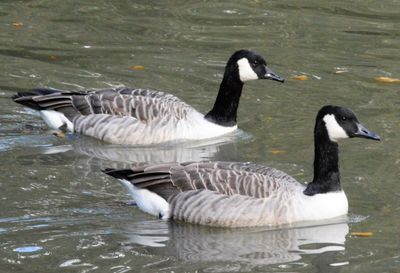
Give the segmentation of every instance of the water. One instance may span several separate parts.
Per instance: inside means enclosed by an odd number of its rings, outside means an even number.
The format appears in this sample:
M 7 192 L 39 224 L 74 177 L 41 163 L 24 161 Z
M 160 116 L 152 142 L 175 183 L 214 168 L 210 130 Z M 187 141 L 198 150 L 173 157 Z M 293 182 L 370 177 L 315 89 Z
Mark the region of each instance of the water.
M 379 76 L 400 77 L 398 47 L 400 40 L 399 1 L 237 1 L 233 3 L 226 1 L 94 1 L 33 1 L 3 1 L 0 5 L 0 59 L 2 66 L 0 77 L 0 272 L 330 272 L 400 272 L 399 207 L 400 187 L 398 181 L 400 164 L 398 110 L 400 85 L 377 83 L 373 78 Z M 272 230 L 264 229 L 219 229 L 183 224 L 165 223 L 124 204 L 130 201 L 121 186 L 113 179 L 102 174 L 99 170 L 108 167 L 123 167 L 134 161 L 158 162 L 194 160 L 230 160 L 258 162 L 284 170 L 301 181 L 309 181 L 312 174 L 312 131 L 316 110 L 328 103 L 351 107 L 367 127 L 381 135 L 383 141 L 351 140 L 341 143 L 341 166 L 343 185 L 349 198 L 350 216 L 347 222 L 320 226 Z M 63 139 L 52 136 L 40 119 L 10 101 L 10 96 L 16 91 L 39 87 L 50 87 L 71 90 L 102 88 L 112 86 L 148 87 L 170 91 L 205 113 L 213 103 L 226 60 L 238 48 L 250 48 L 264 55 L 274 71 L 288 79 L 285 84 L 261 81 L 247 83 L 241 101 L 238 119 L 243 133 L 216 141 L 160 147 L 131 148 L 108 145 L 87 138 L 70 135 Z M 290 78 L 299 74 L 309 75 L 308 81 L 297 81 Z M 373 232 L 371 237 L 355 237 L 351 232 Z M 145 70 L 134 70 L 131 66 L 143 66 Z

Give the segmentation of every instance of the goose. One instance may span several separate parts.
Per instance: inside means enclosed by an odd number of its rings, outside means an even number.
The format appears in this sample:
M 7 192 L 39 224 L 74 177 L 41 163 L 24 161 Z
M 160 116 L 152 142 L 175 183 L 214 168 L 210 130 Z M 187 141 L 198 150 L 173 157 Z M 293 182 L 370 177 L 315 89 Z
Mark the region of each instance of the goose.
M 237 127 L 236 121 L 238 105 L 244 82 L 259 79 L 268 79 L 280 82 L 284 82 L 283 78 L 274 73 L 267 65 L 263 57 L 251 51 L 242 49 L 237 51 L 231 56 L 226 65 L 224 74 L 214 106 L 205 116 L 175 96 L 164 92 L 147 89 L 137 89 L 125 88 L 105 89 L 88 92 L 66 92 L 50 89 L 35 89 L 29 92 L 20 92 L 12 97 L 15 102 L 38 111 L 45 122 L 52 129 L 74 132 L 93 137 L 110 143 L 132 145 L 143 145 L 185 140 L 199 140 L 217 137 L 235 131 Z
M 120 180 L 127 189 L 140 209 L 161 219 L 172 219 L 197 224 L 224 227 L 268 226 L 288 225 L 301 222 L 326 220 L 346 215 L 348 211 L 348 200 L 341 186 L 338 159 L 338 140 L 355 137 L 380 140 L 380 137 L 363 126 L 352 111 L 343 107 L 328 105 L 320 109 L 316 118 L 314 133 L 315 152 L 314 163 L 314 176 L 312 182 L 304 185 L 282 171 L 254 163 L 226 162 L 207 162 L 167 163 L 144 166 L 136 165 L 129 169 L 105 169 L 103 172 Z

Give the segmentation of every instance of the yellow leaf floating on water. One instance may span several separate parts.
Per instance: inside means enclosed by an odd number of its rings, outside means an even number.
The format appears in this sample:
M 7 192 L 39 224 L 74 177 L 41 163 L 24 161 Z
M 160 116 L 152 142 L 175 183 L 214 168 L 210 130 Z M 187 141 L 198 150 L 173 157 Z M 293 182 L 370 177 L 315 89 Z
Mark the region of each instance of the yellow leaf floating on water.
M 271 154 L 275 155 L 282 154 L 286 153 L 286 151 L 282 150 L 271 150 Z
M 303 81 L 307 80 L 310 78 L 306 75 L 295 75 L 297 76 L 293 76 L 292 79 Z
M 351 236 L 362 237 L 369 237 L 373 236 L 373 232 L 351 232 L 350 234 Z
M 49 58 L 49 60 L 54 61 L 58 59 L 59 58 L 53 55 L 51 55 L 47 58 Z
M 135 66 L 131 66 L 130 69 L 133 70 L 140 71 L 145 69 L 145 67 L 141 65 L 133 65 Z
M 375 77 L 375 79 L 374 77 L 375 81 L 382 83 L 400 83 L 400 79 L 387 77 Z
M 19 28 L 23 27 L 23 23 L 21 22 L 16 22 L 12 23 L 13 26 L 17 28 Z

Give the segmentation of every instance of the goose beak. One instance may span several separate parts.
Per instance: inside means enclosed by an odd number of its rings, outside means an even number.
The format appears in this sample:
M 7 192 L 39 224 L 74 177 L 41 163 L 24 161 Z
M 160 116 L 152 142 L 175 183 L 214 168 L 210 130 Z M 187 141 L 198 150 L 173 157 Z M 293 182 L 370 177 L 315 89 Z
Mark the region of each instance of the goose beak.
M 357 123 L 358 130 L 354 135 L 354 137 L 357 137 L 370 139 L 379 141 L 380 140 L 380 136 L 375 133 L 370 131 L 361 124 L 359 123 Z
M 269 68 L 266 65 L 265 68 L 266 72 L 263 78 L 266 79 L 277 81 L 282 83 L 284 82 L 284 78 L 281 77 L 274 72 Z

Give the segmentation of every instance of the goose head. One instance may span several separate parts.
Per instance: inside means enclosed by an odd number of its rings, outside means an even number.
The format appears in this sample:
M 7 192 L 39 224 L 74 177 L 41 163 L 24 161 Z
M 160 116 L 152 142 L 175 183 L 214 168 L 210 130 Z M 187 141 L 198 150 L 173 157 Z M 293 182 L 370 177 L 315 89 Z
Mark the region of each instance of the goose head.
M 380 137 L 375 133 L 370 131 L 361 124 L 358 120 L 355 114 L 349 109 L 343 107 L 328 105 L 323 107 L 322 107 L 317 116 L 316 126 L 323 124 L 328 137 L 331 142 L 336 142 L 340 139 L 359 137 L 360 138 L 365 138 L 375 140 L 380 140 Z
M 251 51 L 242 49 L 237 51 L 232 55 L 228 61 L 226 68 L 224 77 L 228 77 L 233 75 L 237 76 L 239 80 L 243 83 L 247 81 L 261 79 L 267 79 L 282 82 L 283 84 L 284 79 L 272 71 L 267 65 L 265 59 L 261 56 Z
M 317 115 L 315 126 L 314 135 L 315 156 L 314 159 L 314 177 L 311 183 L 309 183 L 304 191 L 304 195 L 312 196 L 316 194 L 341 191 L 339 167 L 338 160 L 338 140 L 342 139 L 358 137 L 376 140 L 380 140 L 379 136 L 365 128 L 358 120 L 355 114 L 350 110 L 346 108 L 337 106 L 328 105 L 321 108 Z

